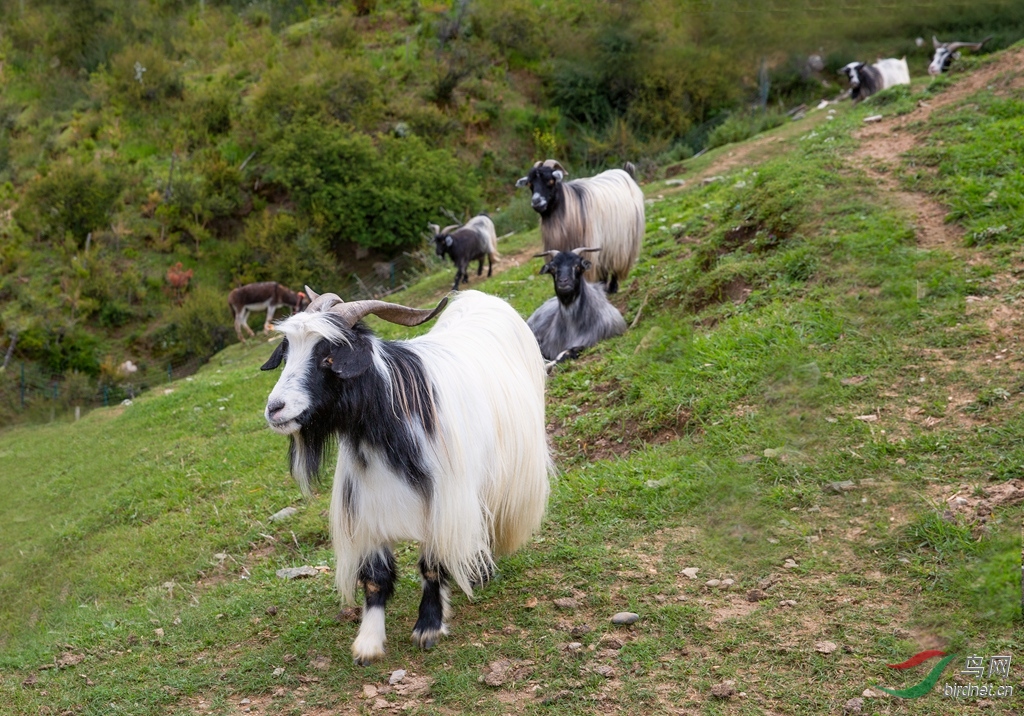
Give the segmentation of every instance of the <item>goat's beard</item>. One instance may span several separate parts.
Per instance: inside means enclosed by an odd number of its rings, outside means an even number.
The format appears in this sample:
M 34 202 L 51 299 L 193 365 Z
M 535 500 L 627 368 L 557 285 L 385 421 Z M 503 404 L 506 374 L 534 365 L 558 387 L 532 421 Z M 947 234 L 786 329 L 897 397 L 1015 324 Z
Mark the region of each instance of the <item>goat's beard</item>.
M 289 458 L 291 473 L 304 495 L 308 497 L 312 494 L 312 489 L 319 484 L 321 480 L 324 458 L 335 437 L 332 431 L 318 430 L 309 426 L 305 426 L 290 435 Z

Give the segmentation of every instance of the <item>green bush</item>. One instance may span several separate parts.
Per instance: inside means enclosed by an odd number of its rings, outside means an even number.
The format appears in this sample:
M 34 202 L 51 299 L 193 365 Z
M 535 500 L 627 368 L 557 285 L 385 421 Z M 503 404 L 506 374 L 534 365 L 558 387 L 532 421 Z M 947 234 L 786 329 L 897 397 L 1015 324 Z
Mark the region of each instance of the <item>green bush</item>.
M 96 337 L 77 327 L 45 327 L 36 324 L 19 334 L 18 352 L 30 360 L 38 362 L 52 374 L 58 375 L 71 371 L 77 371 L 92 376 L 98 375 L 100 368 L 98 356 L 99 343 Z
M 44 175 L 37 176 L 28 186 L 25 199 L 19 206 L 16 216 L 20 224 L 30 232 L 37 232 L 50 240 L 63 241 L 66 233 L 70 233 L 80 247 L 84 244 L 88 233 L 107 225 L 122 187 L 121 177 L 110 171 L 104 171 L 92 164 L 62 163 L 53 167 Z
M 306 284 L 313 286 L 332 286 L 341 274 L 341 268 L 326 241 L 320 236 L 310 231 L 293 215 L 265 210 L 248 220 L 241 238 L 234 250 L 231 260 L 232 285 L 240 285 L 262 281 L 276 281 L 296 289 Z
M 177 67 L 155 46 L 148 44 L 128 46 L 111 61 L 109 72 L 109 82 L 111 90 L 120 98 L 134 105 L 143 105 L 165 99 L 182 98 L 184 91 L 184 85 Z
M 442 206 L 459 213 L 466 209 L 475 210 L 480 202 L 477 180 L 448 150 L 430 148 L 416 136 L 402 138 L 378 136 L 376 142 L 368 136 L 318 121 L 304 121 L 288 126 L 280 140 L 268 150 L 269 178 L 287 188 L 301 210 L 335 247 L 346 242 L 354 242 L 363 246 L 391 250 L 418 245 L 424 227 Z
M 182 304 L 171 309 L 168 314 L 167 326 L 162 333 L 160 344 L 156 347 L 165 355 L 177 359 L 198 357 L 205 360 L 233 340 L 232 319 L 228 305 L 226 293 L 206 286 L 200 286 L 191 290 Z
M 721 124 L 711 131 L 708 137 L 708 148 L 714 148 L 728 144 L 744 141 L 762 132 L 783 125 L 787 120 L 786 114 L 775 111 L 762 111 L 764 112 L 740 113 L 732 115 Z

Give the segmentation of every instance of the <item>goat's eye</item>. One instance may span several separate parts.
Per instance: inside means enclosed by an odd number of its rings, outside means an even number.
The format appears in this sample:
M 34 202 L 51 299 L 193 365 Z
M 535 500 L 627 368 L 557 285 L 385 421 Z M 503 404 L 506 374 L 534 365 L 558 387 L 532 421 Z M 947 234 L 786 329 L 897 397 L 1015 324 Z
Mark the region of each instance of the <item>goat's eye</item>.
M 556 180 L 552 179 L 548 181 L 548 185 L 554 185 L 555 181 Z
M 321 363 L 322 367 L 327 368 L 333 366 L 333 360 L 332 356 L 326 356 Z

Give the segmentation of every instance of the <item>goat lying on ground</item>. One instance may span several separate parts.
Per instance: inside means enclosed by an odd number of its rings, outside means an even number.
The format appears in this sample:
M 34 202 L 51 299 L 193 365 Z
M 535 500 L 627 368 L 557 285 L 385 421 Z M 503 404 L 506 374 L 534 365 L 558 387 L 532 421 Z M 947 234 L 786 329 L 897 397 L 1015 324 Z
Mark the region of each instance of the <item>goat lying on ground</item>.
M 407 341 L 381 341 L 360 320 L 369 314 L 400 325 L 417 325 L 440 313 L 448 299 L 429 312 L 373 300 L 344 303 L 336 294 L 317 295 L 306 288 L 313 301 L 307 309 L 276 326 L 286 336 L 262 369 L 268 370 L 288 361 L 268 400 L 265 415 L 272 430 L 290 437 L 291 472 L 305 493 L 318 476 L 328 443 L 337 440 L 338 452 L 330 509 L 331 531 L 337 563 L 336 584 L 343 599 L 352 602 L 357 581 L 363 585 L 365 600 L 362 623 L 351 649 L 356 662 L 364 665 L 384 655 L 384 609 L 396 586 L 396 563 L 390 545 L 399 540 L 419 541 L 423 594 L 412 639 L 426 649 L 447 632 L 449 578 L 470 595 L 474 583 L 485 582 L 492 573 L 494 556 L 520 548 L 540 524 L 546 505 L 551 464 L 545 430 L 544 362 L 533 336 L 516 311 L 501 299 L 471 290 L 456 296 L 430 332 Z
M 544 303 L 529 317 L 528 324 L 536 338 L 544 358 L 550 361 L 576 357 L 580 351 L 605 339 L 622 334 L 626 329 L 626 323 L 617 309 L 609 303 L 603 286 L 585 281 L 585 272 L 591 268 L 591 262 L 582 257 L 582 253 L 597 252 L 599 248 L 578 248 L 568 252 L 548 251 L 535 256 L 551 258 L 539 271 L 552 275 L 556 295 Z
M 470 219 L 464 226 L 454 225 L 441 229 L 437 224 L 429 224 L 428 228 L 433 232 L 437 255 L 443 259 L 446 254 L 450 256 L 457 269 L 452 290 L 458 290 L 459 282 L 468 282 L 467 266 L 474 260 L 479 260 L 477 276 L 481 275 L 485 256 L 488 261 L 488 278 L 492 275 L 493 262 L 499 259 L 496 246 L 497 238 L 494 224 L 488 216 L 482 214 Z
M 239 341 L 244 341 L 243 328 L 251 337 L 255 334 L 247 324 L 249 312 L 267 310 L 267 315 L 264 325 L 264 330 L 269 330 L 275 311 L 282 306 L 290 306 L 294 314 L 309 305 L 309 300 L 305 293 L 292 291 L 287 287 L 275 282 L 261 282 L 244 285 L 229 292 L 228 303 L 234 313 L 234 325 Z
M 908 66 L 905 57 L 901 59 L 881 59 L 871 66 L 861 62 L 851 62 L 839 70 L 839 74 L 845 74 L 849 81 L 852 101 L 863 100 L 873 94 L 893 86 L 910 84 L 910 79 Z
M 567 251 L 583 246 L 598 247 L 603 251 L 587 274 L 588 281 L 606 281 L 608 293 L 615 293 L 621 280 L 625 279 L 638 257 L 645 228 L 645 208 L 643 192 L 628 172 L 614 168 L 593 177 L 564 182 L 567 172 L 556 160 L 535 163 L 529 174 L 517 181 L 516 187 L 530 186 L 532 193 L 532 206 L 541 216 L 541 236 L 546 251 Z
M 961 57 L 959 50 L 964 49 L 970 49 L 975 52 L 979 51 L 991 38 L 990 36 L 977 43 L 959 42 L 942 43 L 933 35 L 934 56 L 928 68 L 929 75 L 937 76 L 948 71 L 953 61 Z

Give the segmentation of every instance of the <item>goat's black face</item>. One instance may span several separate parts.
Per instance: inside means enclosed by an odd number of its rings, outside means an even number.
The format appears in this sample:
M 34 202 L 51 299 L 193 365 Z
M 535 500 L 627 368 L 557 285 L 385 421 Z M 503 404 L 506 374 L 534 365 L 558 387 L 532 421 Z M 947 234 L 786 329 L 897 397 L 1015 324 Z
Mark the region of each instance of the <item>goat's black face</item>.
M 265 416 L 272 430 L 284 434 L 293 434 L 337 407 L 347 380 L 359 377 L 372 366 L 372 347 L 364 331 L 340 329 L 348 342 L 342 340 L 332 341 L 314 333 L 301 332 L 289 335 L 274 352 L 262 369 L 271 371 L 286 360 L 285 368 L 268 399 Z
M 449 250 L 454 242 L 453 238 L 449 235 L 438 234 L 434 236 L 436 253 L 438 257 L 443 258 Z
M 582 287 L 583 275 L 591 266 L 591 262 L 572 252 L 560 252 L 540 269 L 540 273 L 552 275 L 556 295 L 563 304 L 571 303 L 578 295 Z
M 531 205 L 534 210 L 543 215 L 553 209 L 556 204 L 564 173 L 560 170 L 542 165 L 531 169 L 528 175 L 517 182 L 517 187 L 528 186 L 532 192 Z

